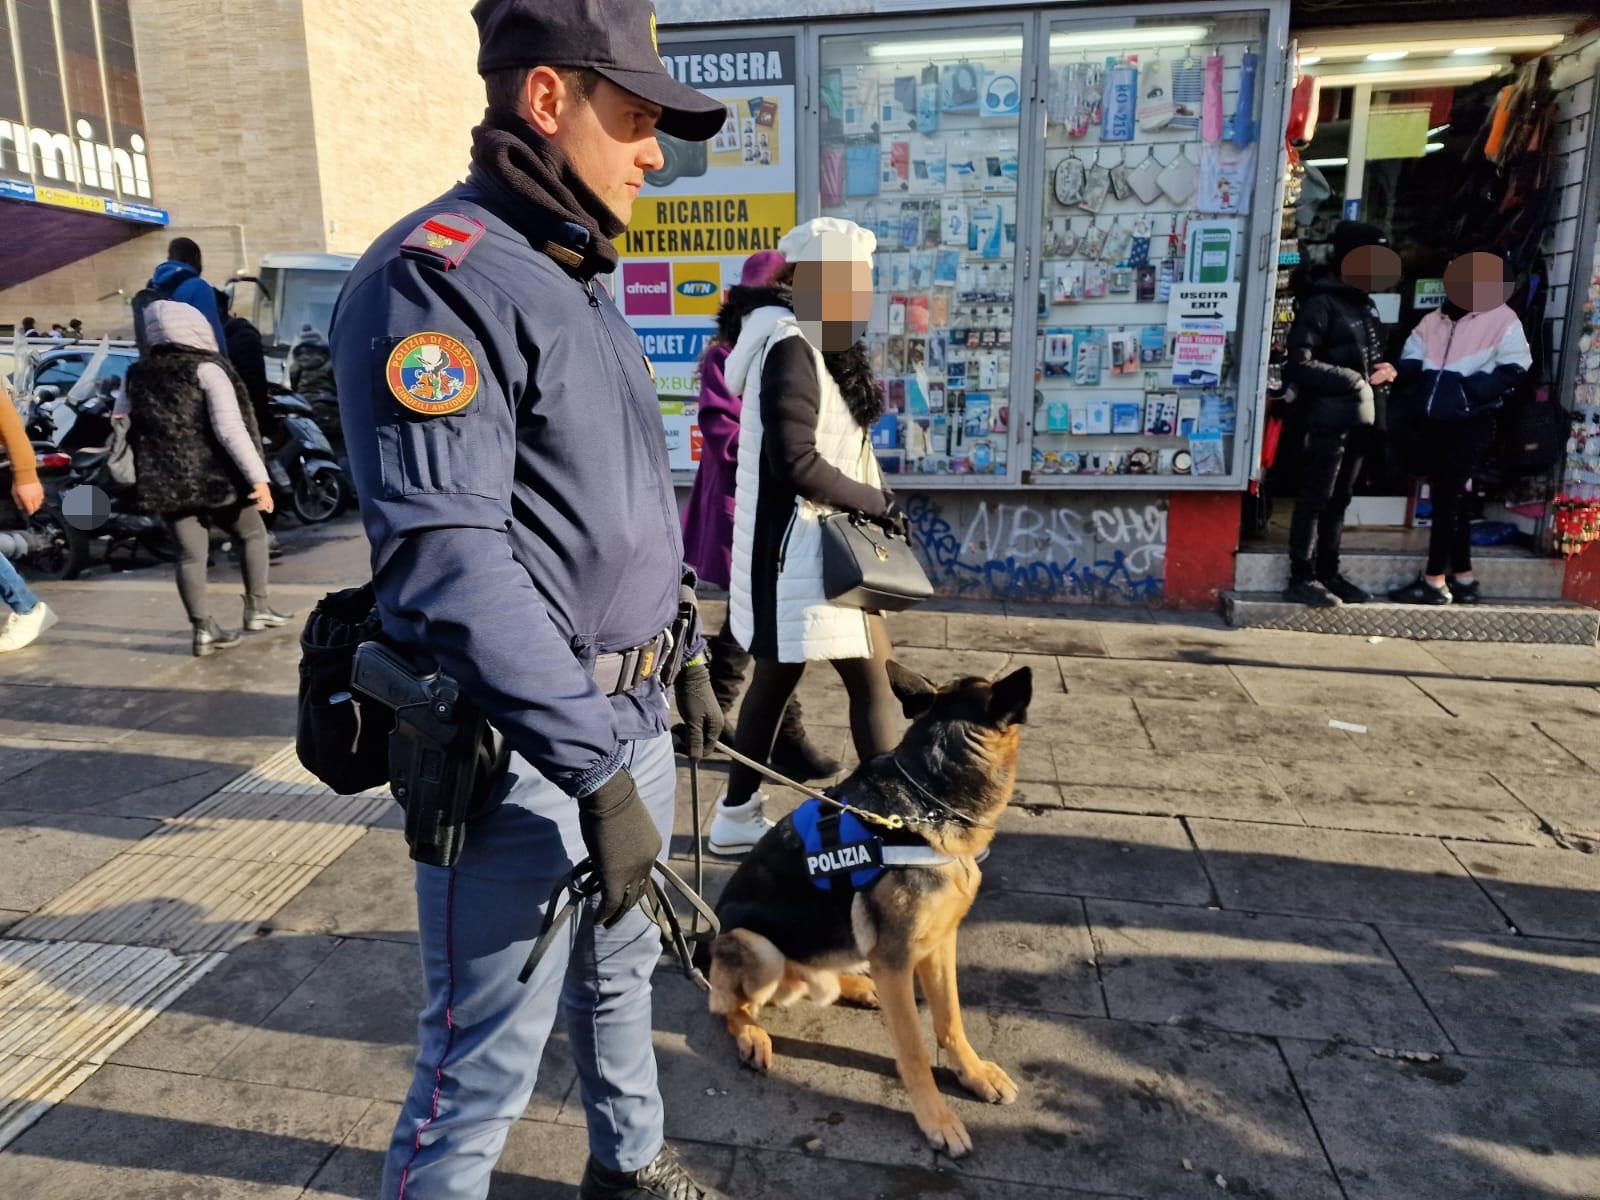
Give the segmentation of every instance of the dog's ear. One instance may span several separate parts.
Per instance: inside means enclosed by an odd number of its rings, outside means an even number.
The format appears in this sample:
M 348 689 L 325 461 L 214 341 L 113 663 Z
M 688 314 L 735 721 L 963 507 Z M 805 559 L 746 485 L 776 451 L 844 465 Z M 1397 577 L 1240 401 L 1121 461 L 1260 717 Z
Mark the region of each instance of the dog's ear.
M 988 711 L 990 722 L 999 729 L 1025 722 L 1027 709 L 1031 701 L 1033 688 L 1031 667 L 1023 667 L 993 684 Z
M 902 666 L 894 660 L 889 660 L 886 665 L 892 689 L 902 704 L 904 715 L 913 720 L 925 713 L 932 705 L 938 690 L 934 684 L 922 675 Z

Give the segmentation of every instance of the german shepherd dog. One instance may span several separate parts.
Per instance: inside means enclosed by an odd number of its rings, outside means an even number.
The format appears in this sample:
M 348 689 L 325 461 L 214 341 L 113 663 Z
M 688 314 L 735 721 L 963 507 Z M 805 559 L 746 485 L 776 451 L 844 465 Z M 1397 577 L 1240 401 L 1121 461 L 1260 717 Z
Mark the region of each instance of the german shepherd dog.
M 962 1026 L 956 979 L 956 932 L 977 893 L 981 876 L 974 859 L 994 837 L 994 825 L 1013 795 L 1020 730 L 1032 695 L 1031 669 L 1024 667 L 996 682 L 966 676 L 942 687 L 890 661 L 891 683 L 912 723 L 898 749 L 865 763 L 829 793 L 862 810 L 904 819 L 904 829 L 867 828 L 890 846 L 926 846 L 955 860 L 939 866 L 891 866 L 865 890 L 855 891 L 838 878 L 824 891 L 807 875 L 806 850 L 791 814 L 769 831 L 740 865 L 716 905 L 722 932 L 710 945 L 710 1011 L 722 1016 L 745 1065 L 764 1072 L 772 1061 L 772 1040 L 756 1021 L 763 1005 L 787 1006 L 803 996 L 819 1004 L 845 1003 L 882 1010 L 915 1119 L 931 1145 L 957 1158 L 972 1150 L 971 1137 L 935 1086 L 928 1052 L 920 1035 L 913 980 L 918 979 L 931 1010 L 938 1044 L 950 1054 L 961 1085 L 985 1101 L 1004 1105 L 1017 1099 L 1018 1087 L 998 1064 L 979 1058 Z

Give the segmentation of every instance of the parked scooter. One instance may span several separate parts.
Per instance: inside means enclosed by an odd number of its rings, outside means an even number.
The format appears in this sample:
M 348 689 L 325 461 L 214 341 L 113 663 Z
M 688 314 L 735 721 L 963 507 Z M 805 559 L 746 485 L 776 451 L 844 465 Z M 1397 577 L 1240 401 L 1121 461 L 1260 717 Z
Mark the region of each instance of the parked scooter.
M 106 468 L 112 434 L 113 397 L 120 380 L 110 377 L 98 380 L 87 396 L 75 391 L 66 397 L 38 396 L 29 421 L 30 435 L 54 442 L 54 450 L 67 456 L 67 468 L 56 486 L 65 525 L 80 536 L 68 548 L 67 578 L 73 578 L 89 561 L 89 547 L 95 539 L 105 539 L 105 561 L 110 567 L 124 569 L 135 566 L 141 551 L 162 562 L 174 562 L 180 550 L 162 517 L 131 510 L 132 487 L 116 482 Z
M 75 578 L 90 561 L 90 538 L 66 520 L 60 505 L 61 488 L 69 473 L 70 456 L 47 442 L 35 441 L 33 445 L 39 479 L 45 491 L 45 503 L 30 517 L 25 517 L 11 500 L 12 475 L 10 462 L 0 450 L 0 556 L 26 562 L 31 577 L 46 580 L 69 580 Z
M 291 511 L 305 524 L 317 524 L 331 519 L 348 505 L 353 495 L 347 476 L 337 460 L 332 446 L 316 420 L 312 405 L 294 392 L 275 388 L 268 403 L 277 427 L 270 434 L 266 460 L 277 509 Z

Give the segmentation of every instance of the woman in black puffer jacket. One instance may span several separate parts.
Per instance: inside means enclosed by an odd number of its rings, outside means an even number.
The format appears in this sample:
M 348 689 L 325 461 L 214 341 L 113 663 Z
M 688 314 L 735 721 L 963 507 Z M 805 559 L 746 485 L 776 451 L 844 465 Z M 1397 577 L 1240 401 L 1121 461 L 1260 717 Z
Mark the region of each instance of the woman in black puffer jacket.
M 1289 336 L 1285 381 L 1295 389 L 1297 408 L 1303 411 L 1305 443 L 1301 490 L 1295 505 L 1290 532 L 1290 580 L 1284 599 L 1317 607 L 1366 602 L 1370 595 L 1341 575 L 1339 561 L 1344 519 L 1361 464 L 1365 439 L 1361 431 L 1374 424 L 1377 392 L 1394 379 L 1394 368 L 1382 360 L 1383 327 L 1367 293 L 1384 279 L 1373 276 L 1373 255 L 1392 257 L 1397 278 L 1398 262 L 1375 227 L 1355 222 L 1341 222 L 1333 237 L 1335 269 L 1307 277 Z

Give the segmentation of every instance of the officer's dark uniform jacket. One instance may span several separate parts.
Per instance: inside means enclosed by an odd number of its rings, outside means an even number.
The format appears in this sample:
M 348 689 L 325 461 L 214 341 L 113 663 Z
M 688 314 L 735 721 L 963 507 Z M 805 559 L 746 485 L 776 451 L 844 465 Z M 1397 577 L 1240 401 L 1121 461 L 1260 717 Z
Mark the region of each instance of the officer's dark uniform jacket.
M 331 338 L 342 420 L 362 510 L 384 632 L 424 664 L 436 663 L 456 679 L 518 752 L 571 795 L 583 795 L 610 777 L 622 760 L 622 742 L 657 735 L 667 726 L 666 701 L 656 680 L 609 699 L 589 677 L 594 656 L 642 644 L 674 621 L 680 597 L 681 539 L 657 396 L 640 343 L 593 274 L 598 267 L 585 229 L 513 198 L 476 166 L 467 180 L 383 234 L 359 262 L 338 300 Z M 467 407 L 448 416 L 421 416 L 398 403 L 385 375 L 392 348 L 412 334 L 442 333 L 461 342 L 478 367 L 478 393 Z M 423 221 L 462 213 L 487 227 L 457 266 L 401 246 Z M 548 239 L 583 258 L 581 266 L 565 267 L 543 249 Z

